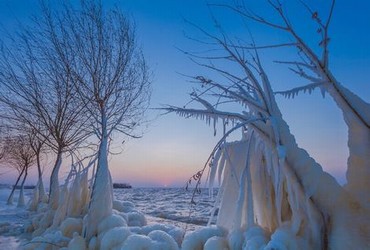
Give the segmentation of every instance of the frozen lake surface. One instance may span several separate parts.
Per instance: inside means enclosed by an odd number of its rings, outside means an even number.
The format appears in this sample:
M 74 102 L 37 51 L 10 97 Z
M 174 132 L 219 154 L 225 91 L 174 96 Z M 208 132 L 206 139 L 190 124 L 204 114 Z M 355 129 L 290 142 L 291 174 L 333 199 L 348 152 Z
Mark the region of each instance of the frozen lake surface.
M 213 199 L 209 195 L 208 189 L 202 189 L 201 193 L 195 196 L 196 205 L 192 205 L 191 201 L 193 193 L 192 190 L 187 191 L 183 188 L 133 188 L 131 189 L 114 189 L 114 195 L 116 200 L 123 201 L 129 201 L 133 202 L 138 210 L 149 216 L 157 218 L 165 219 L 177 222 L 186 223 L 201 226 L 205 226 L 207 223 L 211 213 L 217 192 L 215 188 Z
M 191 204 L 193 194 L 192 190 L 187 191 L 182 188 L 133 188 L 131 189 L 114 189 L 114 196 L 116 200 L 123 201 L 129 201 L 135 204 L 136 208 L 145 215 L 149 224 L 161 223 L 162 224 L 171 224 L 179 227 L 183 229 L 187 232 L 192 231 L 207 224 L 212 209 L 217 192 L 215 189 L 213 199 L 209 195 L 208 189 L 202 189 L 201 193 L 195 196 L 196 205 Z M 14 204 L 10 206 L 6 205 L 6 200 L 11 190 L 7 188 L 0 188 L 0 249 L 21 249 L 22 243 L 25 243 L 25 239 L 19 238 L 23 230 L 23 225 L 27 217 L 28 212 L 23 208 L 16 208 L 19 191 L 17 189 L 14 198 Z M 32 190 L 25 190 L 25 200 L 29 200 L 32 194 Z

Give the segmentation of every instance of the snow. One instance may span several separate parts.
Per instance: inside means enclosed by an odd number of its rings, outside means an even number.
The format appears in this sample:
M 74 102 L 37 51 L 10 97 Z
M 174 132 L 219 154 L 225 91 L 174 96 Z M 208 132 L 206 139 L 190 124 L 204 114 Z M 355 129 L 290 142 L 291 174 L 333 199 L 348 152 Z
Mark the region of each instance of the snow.
M 53 216 L 57 211 L 50 210 L 48 204 L 40 203 L 35 211 L 28 212 L 25 207 L 19 208 L 15 205 L 6 205 L 6 199 L 10 192 L 10 189 L 0 189 L 0 196 L 1 200 L 0 211 L 0 249 L 17 249 L 17 247 L 24 249 L 51 249 L 51 245 L 61 249 L 87 249 L 87 245 L 91 249 L 128 249 L 177 250 L 181 247 L 185 234 L 185 227 L 187 231 L 187 237 L 192 237 L 191 230 L 203 228 L 199 226 L 196 227 L 173 221 L 149 216 L 146 216 L 137 210 L 134 204 L 130 202 L 125 202 L 115 201 L 116 207 L 125 212 L 114 210 L 112 215 L 108 216 L 99 223 L 97 237 L 92 237 L 90 241 L 86 242 L 82 235 L 82 229 L 83 219 L 81 216 L 75 217 L 67 217 L 57 225 L 52 226 Z M 213 227 L 200 232 L 199 238 L 206 237 L 202 242 L 205 244 L 206 240 L 214 235 L 227 235 L 223 229 Z M 32 201 L 33 190 L 25 190 L 25 197 L 27 202 Z M 65 192 L 69 190 L 62 187 L 59 198 L 68 197 Z M 128 226 L 125 218 L 133 221 L 141 226 Z M 27 239 L 21 239 L 23 231 L 27 233 Z M 76 186 L 72 183 L 69 188 L 74 189 Z M 18 195 L 19 190 L 16 190 L 16 195 Z M 63 205 L 59 202 L 59 206 Z M 226 238 L 222 240 L 226 242 Z
M 0 249 L 19 249 L 21 244 L 25 242 L 24 238 L 19 237 L 23 230 L 23 224 L 25 219 L 27 218 L 28 214 L 24 207 L 20 208 L 14 205 L 7 205 L 6 202 L 11 190 L 10 188 L 0 188 Z M 29 190 L 25 190 L 25 202 L 28 202 L 30 194 Z M 15 190 L 15 197 L 18 197 L 20 190 Z
M 175 250 L 179 249 L 185 234 L 184 228 L 189 226 L 182 224 L 183 229 L 173 225 L 173 221 L 149 216 L 146 218 L 143 213 L 139 212 L 133 203 L 129 202 L 114 201 L 115 207 L 122 211 L 113 210 L 112 215 L 106 216 L 98 225 L 97 236 L 92 237 L 88 242 L 83 236 L 83 218 L 81 214 L 76 217 L 67 216 L 68 202 L 59 202 L 59 206 L 56 211 L 52 210 L 47 204 L 39 203 L 35 211 L 27 212 L 27 207 L 19 208 L 15 205 L 6 205 L 6 199 L 10 192 L 10 189 L 1 189 L 0 198 L 2 199 L 0 209 L 1 220 L 0 227 L 0 249 L 17 249 L 17 247 L 24 249 L 55 249 L 53 247 L 60 249 L 87 249 L 87 245 L 91 249 L 132 249 L 132 247 L 144 247 L 141 249 Z M 76 182 L 81 183 L 81 179 L 77 178 L 68 185 L 63 185 L 60 189 L 60 201 L 71 200 L 69 195 L 77 187 Z M 62 206 L 65 215 L 63 220 L 53 224 L 56 215 Z M 30 206 L 32 202 L 33 190 L 25 190 L 25 197 Z M 20 240 L 24 231 L 28 239 Z M 20 225 L 15 225 L 8 221 L 16 222 Z M 73 207 L 80 207 L 82 206 L 74 204 Z M 130 220 L 133 226 L 127 225 Z M 19 190 L 16 190 L 16 195 L 18 195 Z M 179 221 L 175 224 L 181 224 Z

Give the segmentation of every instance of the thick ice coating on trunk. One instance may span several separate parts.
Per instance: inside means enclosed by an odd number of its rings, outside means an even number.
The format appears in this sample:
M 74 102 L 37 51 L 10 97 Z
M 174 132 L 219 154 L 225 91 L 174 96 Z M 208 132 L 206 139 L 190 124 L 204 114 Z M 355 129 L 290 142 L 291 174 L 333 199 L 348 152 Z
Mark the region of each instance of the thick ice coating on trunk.
M 23 174 L 25 170 L 25 168 L 23 168 L 21 172 L 19 174 L 15 183 L 9 196 L 7 200 L 7 204 L 10 205 L 14 204 L 13 203 L 13 200 L 14 194 L 16 187 L 17 186 L 19 182 L 21 177 Z
M 328 91 L 333 98 L 337 105 L 342 111 L 343 116 L 348 128 L 348 143 L 349 153 L 347 173 L 347 183 L 346 188 L 350 193 L 356 197 L 357 201 L 368 208 L 370 208 L 370 195 L 368 191 L 370 188 L 370 105 L 353 93 L 335 81 L 328 89 Z
M 62 162 L 62 152 L 58 150 L 57 157 L 50 179 L 50 187 L 49 202 L 49 206 L 54 210 L 56 210 L 58 208 L 59 196 L 59 181 L 58 176 L 59 178 L 59 172 Z
M 103 126 L 102 131 L 102 137 L 99 148 L 98 157 L 97 170 L 96 174 L 90 203 L 87 216 L 84 222 L 84 226 L 85 238 L 89 241 L 92 237 L 97 235 L 97 230 L 99 222 L 103 220 L 106 217 L 112 214 L 113 198 L 113 188 L 112 181 L 110 173 L 108 166 L 107 153 L 108 155 L 108 139 L 106 127 L 106 121 L 103 116 L 102 122 Z
M 36 161 L 38 173 L 38 181 L 37 186 L 39 195 L 38 196 L 38 201 L 41 202 L 47 202 L 47 197 L 44 186 L 42 175 L 42 171 L 41 166 L 40 157 L 38 154 L 36 157 Z
M 19 197 L 17 205 L 18 207 L 22 207 L 25 206 L 24 190 L 24 186 L 28 173 L 28 166 L 25 166 L 25 171 L 22 182 L 21 184 Z
M 218 216 L 217 225 L 227 228 L 231 232 L 239 229 L 246 230 L 256 225 L 266 230 L 270 238 L 270 245 L 274 246 L 276 240 L 283 242 L 282 237 L 290 237 L 291 242 L 296 241 L 300 249 L 321 249 L 329 246 L 338 249 L 347 249 L 351 247 L 366 248 L 370 243 L 368 236 L 370 231 L 368 223 L 370 216 L 365 207 L 361 207 L 354 198 L 339 185 L 332 176 L 322 170 L 321 166 L 312 159 L 305 150 L 299 148 L 285 121 L 279 116 L 276 120 L 281 146 L 277 147 L 274 142 L 264 139 L 257 135 L 253 138 L 247 136 L 239 142 L 227 143 L 223 145 L 221 156 L 218 160 L 218 171 L 222 171 L 223 179 L 220 191 L 223 195 Z M 252 185 L 248 188 L 243 182 L 243 178 Z M 253 223 L 247 220 L 252 214 Z M 215 174 L 211 172 L 211 177 L 215 178 Z M 249 171 L 244 171 L 249 165 Z
M 295 237 L 291 240 L 299 240 L 301 249 L 320 249 L 323 245 L 324 225 L 322 216 L 320 212 L 315 206 L 310 197 L 306 195 L 294 173 L 286 162 L 279 171 L 277 154 L 273 152 L 273 148 L 256 137 L 254 143 L 247 140 L 226 144 L 223 149 L 222 157 L 219 162 L 226 164 L 221 168 L 224 168 L 223 176 L 224 188 L 222 189 L 223 195 L 217 222 L 219 226 L 225 227 L 231 232 L 241 229 L 246 231 L 257 226 L 266 229 L 269 235 L 273 235 L 277 229 Z M 246 165 L 248 153 L 250 151 L 249 164 Z

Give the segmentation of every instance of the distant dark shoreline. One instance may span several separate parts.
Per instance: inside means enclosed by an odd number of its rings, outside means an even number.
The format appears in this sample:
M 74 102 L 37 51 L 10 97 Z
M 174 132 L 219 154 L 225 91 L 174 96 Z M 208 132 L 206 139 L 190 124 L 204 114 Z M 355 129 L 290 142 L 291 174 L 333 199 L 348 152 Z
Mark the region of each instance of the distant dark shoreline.
M 129 184 L 125 183 L 113 183 L 113 188 L 116 189 L 129 189 L 133 187 Z
M 12 189 L 14 185 L 8 184 L 4 184 L 0 183 L 0 188 L 5 188 Z M 33 189 L 37 186 L 33 185 L 24 185 L 23 188 L 26 189 Z M 21 189 L 21 186 L 16 186 L 15 189 Z

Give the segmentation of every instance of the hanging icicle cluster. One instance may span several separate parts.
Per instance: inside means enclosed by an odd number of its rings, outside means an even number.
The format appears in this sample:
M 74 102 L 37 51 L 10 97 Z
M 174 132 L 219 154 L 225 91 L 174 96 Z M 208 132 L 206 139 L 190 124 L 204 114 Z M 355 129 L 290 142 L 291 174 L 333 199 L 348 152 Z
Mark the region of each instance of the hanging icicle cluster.
M 279 159 L 278 151 L 256 135 L 253 130 L 248 130 L 243 140 L 225 144 L 215 155 L 216 166 L 210 169 L 210 187 L 212 188 L 217 177 L 221 184 L 216 203 L 219 208 L 217 225 L 228 229 L 230 233 L 239 231 L 248 233 L 252 237 L 244 242 L 246 249 L 255 249 L 251 246 L 268 246 L 288 246 L 285 244 L 296 244 L 296 249 L 321 249 L 323 245 L 323 223 L 321 215 L 304 192 L 293 172 L 283 159 Z

